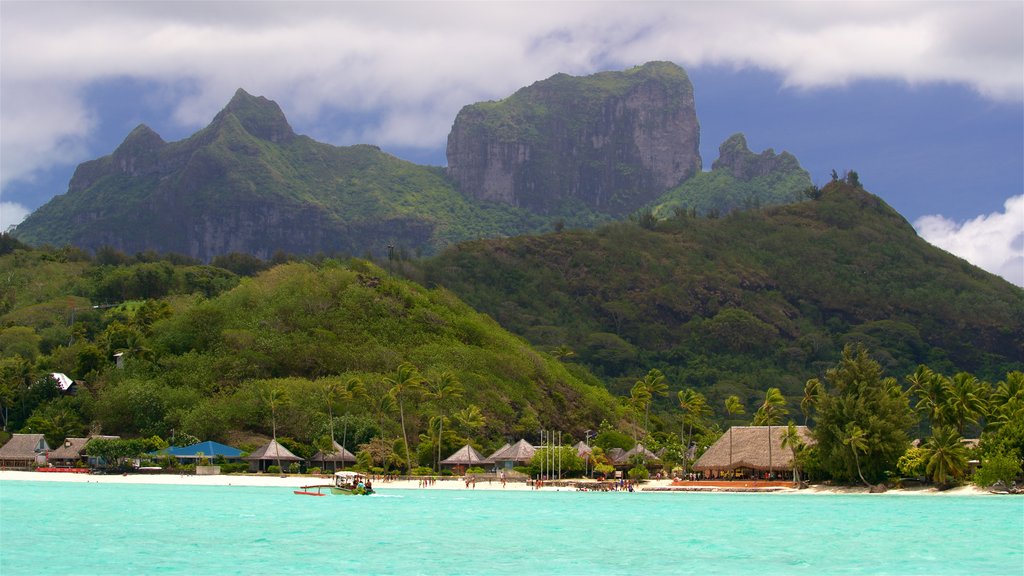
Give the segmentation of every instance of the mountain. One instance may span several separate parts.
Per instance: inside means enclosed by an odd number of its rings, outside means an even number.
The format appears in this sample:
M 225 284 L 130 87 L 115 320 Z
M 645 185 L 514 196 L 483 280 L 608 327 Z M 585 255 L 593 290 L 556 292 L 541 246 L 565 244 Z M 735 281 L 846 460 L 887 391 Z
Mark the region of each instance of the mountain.
M 661 368 L 674 388 L 690 386 L 706 391 L 716 407 L 729 395 L 738 394 L 752 407 L 766 388 L 776 386 L 795 400 L 802 392 L 804 382 L 834 365 L 845 343 L 864 342 L 891 375 L 909 374 L 920 362 L 947 373 L 963 370 L 994 380 L 1023 367 L 1020 351 L 1024 348 L 1024 291 L 921 240 L 908 222 L 877 197 L 844 182 L 834 182 L 823 188 L 818 199 L 780 207 L 734 213 L 722 218 L 696 218 L 683 211 L 669 220 L 611 224 L 594 231 L 576 231 L 460 244 L 423 263 L 421 282 L 446 286 L 465 301 L 540 347 L 569 347 L 578 361 L 604 380 L 615 394 L 627 394 L 631 385 L 650 368 Z
M 671 218 L 678 210 L 687 210 L 697 214 L 725 214 L 732 211 L 794 203 L 805 199 L 804 192 L 813 186 L 809 173 L 801 167 L 796 157 L 785 151 L 776 155 L 771 148 L 756 155 L 749 150 L 744 134 L 738 133 L 728 138 L 719 148 L 719 158 L 715 160 L 710 171 L 697 174 L 658 198 L 652 205 L 651 211 L 657 218 Z
M 699 132 L 692 85 L 683 68 L 668 62 L 653 62 L 621 72 L 604 72 L 580 78 L 561 73 L 522 89 L 502 101 L 477 103 L 463 108 L 456 118 L 447 143 L 448 172 L 463 193 L 475 198 L 501 202 L 544 214 L 561 213 L 574 206 L 595 212 L 620 216 L 630 213 L 700 171 Z
M 111 155 L 79 165 L 66 192 L 30 215 L 16 230 L 18 239 L 33 244 L 69 244 L 94 250 L 105 244 L 129 253 L 151 250 L 180 253 L 203 260 L 231 252 L 244 252 L 267 259 L 277 251 L 296 253 L 384 254 L 389 244 L 405 250 L 430 252 L 463 239 L 525 232 L 541 228 L 545 222 L 506 205 L 469 200 L 454 190 L 441 169 L 415 165 L 386 154 L 373 145 L 335 147 L 295 134 L 276 102 L 252 96 L 240 89 L 208 126 L 185 140 L 168 143 L 144 124 L 136 128 Z
M 207 127 L 182 141 L 166 142 L 148 126 L 138 125 L 112 154 L 79 165 L 66 191 L 31 214 L 13 234 L 27 244 L 71 245 L 94 251 L 106 245 L 129 254 L 149 251 L 178 253 L 204 261 L 236 251 L 267 259 L 277 253 L 361 255 L 432 254 L 459 241 L 537 233 L 557 227 L 590 228 L 651 206 L 661 216 L 681 206 L 706 211 L 775 204 L 793 196 L 790 185 L 806 177 L 791 154 L 750 153 L 740 135 L 723 145 L 722 156 L 711 173 L 702 173 L 693 87 L 682 67 L 666 62 L 653 62 L 627 70 L 576 77 L 561 73 L 522 89 L 502 101 L 467 105 L 456 118 L 448 140 L 448 168 L 421 166 L 392 157 L 373 145 L 334 147 L 295 133 L 277 103 L 239 90 Z

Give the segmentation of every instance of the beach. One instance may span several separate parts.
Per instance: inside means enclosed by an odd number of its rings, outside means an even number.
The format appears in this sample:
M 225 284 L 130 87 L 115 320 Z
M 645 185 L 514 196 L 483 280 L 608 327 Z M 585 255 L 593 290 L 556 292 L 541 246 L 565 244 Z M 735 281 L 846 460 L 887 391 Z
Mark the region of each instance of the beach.
M 0 471 L 0 481 L 69 482 L 115 484 L 137 484 L 203 486 L 220 486 L 298 488 L 304 486 L 330 483 L 330 476 L 247 474 L 214 475 L 144 474 L 89 474 L 56 472 Z M 576 490 L 572 487 L 548 485 L 538 489 L 521 481 L 508 481 L 504 487 L 500 481 L 479 480 L 468 488 L 463 477 L 445 477 L 426 487 L 421 486 L 419 480 L 380 480 L 373 482 L 376 489 L 425 490 L 475 490 L 568 492 Z M 641 485 L 639 491 L 678 492 L 705 492 L 728 493 L 733 491 L 718 486 L 702 485 L 699 481 L 687 483 L 683 486 L 674 486 L 672 480 L 648 480 Z M 992 496 L 986 491 L 971 484 L 948 490 L 940 491 L 931 487 L 892 489 L 885 493 L 894 495 L 977 496 Z M 806 489 L 776 488 L 770 492 L 777 494 L 868 494 L 868 488 L 861 486 L 837 486 L 813 485 Z

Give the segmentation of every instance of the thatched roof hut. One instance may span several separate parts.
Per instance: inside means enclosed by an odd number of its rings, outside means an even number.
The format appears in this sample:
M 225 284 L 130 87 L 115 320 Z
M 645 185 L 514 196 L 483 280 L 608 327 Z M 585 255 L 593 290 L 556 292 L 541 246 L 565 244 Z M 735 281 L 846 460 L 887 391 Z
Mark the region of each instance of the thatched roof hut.
M 517 465 L 525 465 L 532 459 L 535 454 L 537 449 L 523 438 L 516 443 L 500 450 L 496 452 L 485 460 L 489 463 L 493 463 L 496 467 L 509 469 Z
M 486 458 L 470 445 L 467 444 L 447 458 L 441 461 L 439 464 L 456 467 L 462 467 L 481 466 L 487 462 Z
M 50 449 L 43 434 L 14 434 L 10 440 L 0 448 L 0 468 L 15 468 L 30 469 L 39 464 L 45 464 L 48 453 Z
M 72 437 L 66 438 L 63 444 L 49 453 L 49 462 L 54 465 L 62 465 L 69 466 L 81 461 L 92 464 L 91 460 L 84 452 L 87 444 L 94 439 L 119 439 L 119 436 L 109 436 L 98 435 L 86 437 Z
M 259 448 L 243 459 L 250 462 L 250 470 L 257 471 L 265 471 L 268 466 L 277 464 L 277 462 L 300 462 L 304 460 L 297 456 L 284 447 L 275 440 L 271 440 L 269 443 Z
M 310 461 L 315 464 L 319 462 L 322 468 L 327 468 L 329 462 L 331 468 L 337 470 L 339 462 L 344 469 L 346 463 L 354 463 L 358 460 L 352 453 L 343 447 L 336 441 L 336 440 L 332 442 L 333 450 L 329 452 L 323 451 L 319 451 L 310 458 Z
M 692 468 L 696 471 L 728 471 L 742 468 L 763 471 L 784 471 L 791 470 L 793 466 L 792 449 L 781 447 L 783 435 L 787 432 L 787 426 L 734 426 L 728 431 L 699 458 Z M 809 445 L 815 443 L 807 426 L 796 426 L 798 433 L 805 444 Z M 769 448 L 769 427 L 771 431 Z
M 637 443 L 630 451 L 623 451 L 619 449 L 611 456 L 613 465 L 617 467 L 629 466 L 633 457 L 637 455 L 641 455 L 645 464 L 659 461 L 659 458 L 652 452 L 640 443 Z
M 576 444 L 573 447 L 579 457 L 584 459 L 593 453 L 593 449 L 584 442 L 581 441 Z

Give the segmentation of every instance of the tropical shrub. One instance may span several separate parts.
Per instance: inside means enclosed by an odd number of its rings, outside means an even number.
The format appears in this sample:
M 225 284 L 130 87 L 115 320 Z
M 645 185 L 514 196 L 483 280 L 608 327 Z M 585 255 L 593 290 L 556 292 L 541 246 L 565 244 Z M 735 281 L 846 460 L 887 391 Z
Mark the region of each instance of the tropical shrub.
M 982 457 L 980 466 L 973 476 L 973 481 L 977 486 L 985 488 L 1001 481 L 1005 485 L 1010 486 L 1022 472 L 1021 460 L 1010 454 L 997 453 Z

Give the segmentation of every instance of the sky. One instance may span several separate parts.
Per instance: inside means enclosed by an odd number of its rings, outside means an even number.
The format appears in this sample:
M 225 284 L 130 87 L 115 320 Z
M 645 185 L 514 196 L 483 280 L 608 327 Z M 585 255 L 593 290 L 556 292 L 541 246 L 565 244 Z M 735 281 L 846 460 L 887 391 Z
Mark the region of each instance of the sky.
M 741 131 L 753 150 L 791 151 L 820 186 L 833 171 L 857 170 L 864 187 L 898 210 L 925 240 L 1024 287 L 1024 1 L 987 2 L 479 2 L 67 2 L 0 0 L 0 229 L 6 229 L 65 189 L 77 164 L 111 153 L 135 125 L 146 123 L 168 141 L 183 139 L 207 124 L 239 88 L 278 101 L 296 132 L 337 145 L 371 143 L 405 160 L 444 166 L 446 137 L 461 106 L 506 97 L 519 88 L 563 71 L 578 76 L 666 59 L 684 67 L 693 81 L 705 170 L 717 157 L 720 142 Z

